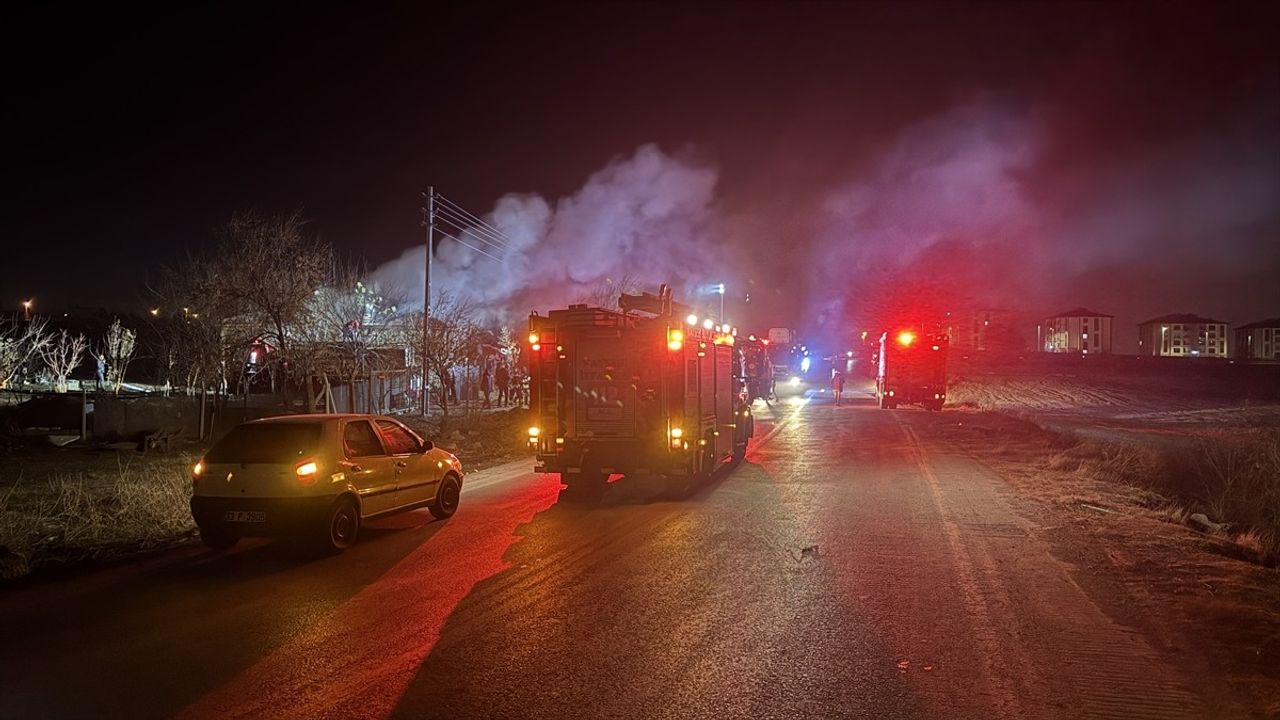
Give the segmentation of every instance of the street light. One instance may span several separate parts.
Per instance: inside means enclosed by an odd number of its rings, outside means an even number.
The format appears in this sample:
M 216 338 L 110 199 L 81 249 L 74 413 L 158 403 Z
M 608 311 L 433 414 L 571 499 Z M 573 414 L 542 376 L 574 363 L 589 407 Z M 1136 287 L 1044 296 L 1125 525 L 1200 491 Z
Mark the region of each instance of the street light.
M 30 320 L 30 310 L 33 303 L 33 299 L 29 299 L 22 302 L 22 304 L 24 311 L 24 320 Z
M 724 283 L 719 283 L 716 287 L 716 292 L 718 292 L 720 296 L 720 309 L 719 318 L 723 323 L 724 317 L 724 298 L 726 287 Z

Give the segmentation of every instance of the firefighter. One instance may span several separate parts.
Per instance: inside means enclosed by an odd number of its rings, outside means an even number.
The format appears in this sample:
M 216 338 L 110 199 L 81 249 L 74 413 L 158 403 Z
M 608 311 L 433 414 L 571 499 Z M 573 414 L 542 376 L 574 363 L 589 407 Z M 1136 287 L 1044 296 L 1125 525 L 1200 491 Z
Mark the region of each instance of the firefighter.
M 844 385 L 844 373 L 838 369 L 832 368 L 831 386 L 836 405 L 840 404 L 841 397 Z

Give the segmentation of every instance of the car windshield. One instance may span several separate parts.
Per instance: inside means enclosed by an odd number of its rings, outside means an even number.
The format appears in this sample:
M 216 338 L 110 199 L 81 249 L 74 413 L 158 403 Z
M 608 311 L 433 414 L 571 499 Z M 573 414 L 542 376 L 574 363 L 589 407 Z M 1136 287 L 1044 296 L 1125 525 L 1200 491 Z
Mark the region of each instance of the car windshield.
M 206 456 L 206 461 L 210 463 L 284 463 L 293 462 L 315 451 L 320 439 L 321 426 L 317 424 L 289 423 L 241 424 L 213 446 Z

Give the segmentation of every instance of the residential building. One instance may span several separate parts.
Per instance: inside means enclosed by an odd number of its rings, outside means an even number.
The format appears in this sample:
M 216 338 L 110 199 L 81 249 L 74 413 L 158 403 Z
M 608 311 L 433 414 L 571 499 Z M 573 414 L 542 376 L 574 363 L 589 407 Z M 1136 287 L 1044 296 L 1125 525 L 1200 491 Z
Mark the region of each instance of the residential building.
M 1148 320 L 1139 324 L 1139 354 L 1163 357 L 1227 357 L 1227 323 L 1190 314 L 1171 314 Z
M 1108 354 L 1113 353 L 1113 316 L 1080 307 L 1045 318 L 1039 329 L 1039 347 L 1043 352 L 1056 353 Z
M 1017 333 L 1012 313 L 1007 310 L 992 308 L 958 312 L 952 317 L 949 313 L 947 330 L 952 349 L 959 349 L 979 351 L 1021 351 L 1025 346 L 1025 340 Z
M 1257 360 L 1280 360 L 1280 316 L 1244 325 L 1235 329 L 1235 343 L 1234 356 L 1242 359 Z

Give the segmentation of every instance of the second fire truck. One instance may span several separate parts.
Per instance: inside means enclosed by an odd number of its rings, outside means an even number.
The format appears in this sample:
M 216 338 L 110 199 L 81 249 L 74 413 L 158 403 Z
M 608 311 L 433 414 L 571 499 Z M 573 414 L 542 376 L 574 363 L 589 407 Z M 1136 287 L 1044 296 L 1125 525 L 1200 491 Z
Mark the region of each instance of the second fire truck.
M 528 337 L 532 424 L 528 431 L 530 445 L 535 448 L 537 472 L 557 473 L 570 489 L 590 493 L 603 490 L 611 474 L 666 476 L 680 488 L 708 476 L 719 467 L 743 460 L 754 428 L 742 353 L 735 351 L 735 330 L 695 315 L 691 308 L 674 302 L 665 285 L 658 294 L 621 295 L 618 311 L 578 304 L 530 317 Z
M 929 410 L 941 410 L 946 402 L 946 360 L 949 340 L 945 333 L 928 333 L 914 329 L 902 329 L 895 332 L 882 334 L 879 341 L 876 395 L 881 408 L 892 409 L 905 404 L 918 404 Z

